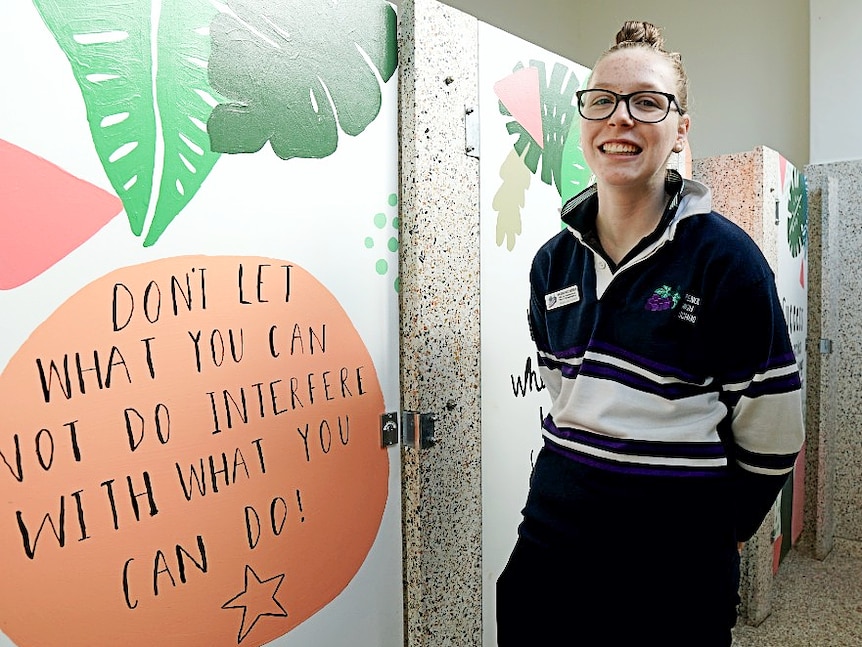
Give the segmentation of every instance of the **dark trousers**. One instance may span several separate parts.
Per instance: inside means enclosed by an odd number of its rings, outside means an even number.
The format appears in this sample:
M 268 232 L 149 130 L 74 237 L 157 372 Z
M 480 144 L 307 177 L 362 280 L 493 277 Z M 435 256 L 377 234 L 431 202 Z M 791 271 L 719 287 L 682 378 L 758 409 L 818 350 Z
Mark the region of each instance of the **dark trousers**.
M 737 615 L 739 576 L 739 557 L 723 491 L 714 484 L 618 480 L 570 469 L 556 457 L 544 455 L 538 462 L 517 543 L 497 583 L 496 612 L 498 647 L 729 647 Z
M 585 647 L 729 647 L 739 599 L 734 588 L 716 586 L 716 579 L 678 569 L 664 577 L 654 568 L 648 568 L 631 581 L 616 565 L 606 569 L 595 563 L 573 568 L 552 558 L 543 550 L 527 541 L 520 540 L 497 583 L 497 630 L 499 647 L 542 647 L 546 646 Z M 738 560 L 731 559 L 728 565 L 733 583 L 738 581 Z

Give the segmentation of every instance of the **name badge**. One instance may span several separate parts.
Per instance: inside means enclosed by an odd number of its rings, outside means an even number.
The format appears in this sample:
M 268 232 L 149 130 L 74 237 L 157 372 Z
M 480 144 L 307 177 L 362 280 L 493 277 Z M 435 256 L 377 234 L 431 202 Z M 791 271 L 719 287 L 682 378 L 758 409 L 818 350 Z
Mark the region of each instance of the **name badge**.
M 576 284 L 558 291 L 545 295 L 546 310 L 551 310 L 567 306 L 580 300 L 579 289 Z

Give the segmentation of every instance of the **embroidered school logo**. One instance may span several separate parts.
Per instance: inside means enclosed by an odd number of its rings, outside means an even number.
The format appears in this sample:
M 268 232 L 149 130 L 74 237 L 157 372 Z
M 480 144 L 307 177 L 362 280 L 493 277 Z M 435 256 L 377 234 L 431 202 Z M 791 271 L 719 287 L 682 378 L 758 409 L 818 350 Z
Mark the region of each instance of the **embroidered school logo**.
M 675 309 L 681 297 L 679 293 L 669 286 L 664 285 L 659 288 L 657 288 L 647 301 L 645 305 L 646 310 L 655 312 Z

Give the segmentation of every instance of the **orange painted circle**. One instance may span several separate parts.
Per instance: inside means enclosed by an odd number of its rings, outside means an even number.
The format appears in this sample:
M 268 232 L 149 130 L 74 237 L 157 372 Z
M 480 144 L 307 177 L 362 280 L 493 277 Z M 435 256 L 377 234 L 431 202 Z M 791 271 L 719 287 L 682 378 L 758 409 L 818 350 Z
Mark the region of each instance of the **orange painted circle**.
M 0 627 L 19 647 L 124 645 L 128 647 L 262 645 L 284 634 L 330 602 L 349 583 L 365 559 L 379 528 L 388 493 L 389 453 L 380 447 L 379 418 L 385 406 L 373 362 L 354 326 L 332 294 L 300 267 L 269 258 L 192 256 L 173 258 L 118 270 L 84 287 L 33 332 L 0 376 L 0 544 L 4 548 Z

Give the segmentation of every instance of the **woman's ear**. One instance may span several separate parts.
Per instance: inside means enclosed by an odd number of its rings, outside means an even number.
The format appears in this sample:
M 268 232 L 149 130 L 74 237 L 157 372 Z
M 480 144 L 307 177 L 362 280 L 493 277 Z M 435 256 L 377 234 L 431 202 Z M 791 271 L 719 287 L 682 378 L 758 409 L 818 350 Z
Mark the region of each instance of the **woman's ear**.
M 687 136 L 690 126 L 690 116 L 687 114 L 679 116 L 677 137 L 672 150 L 676 153 L 682 152 L 685 148 L 687 140 Z

